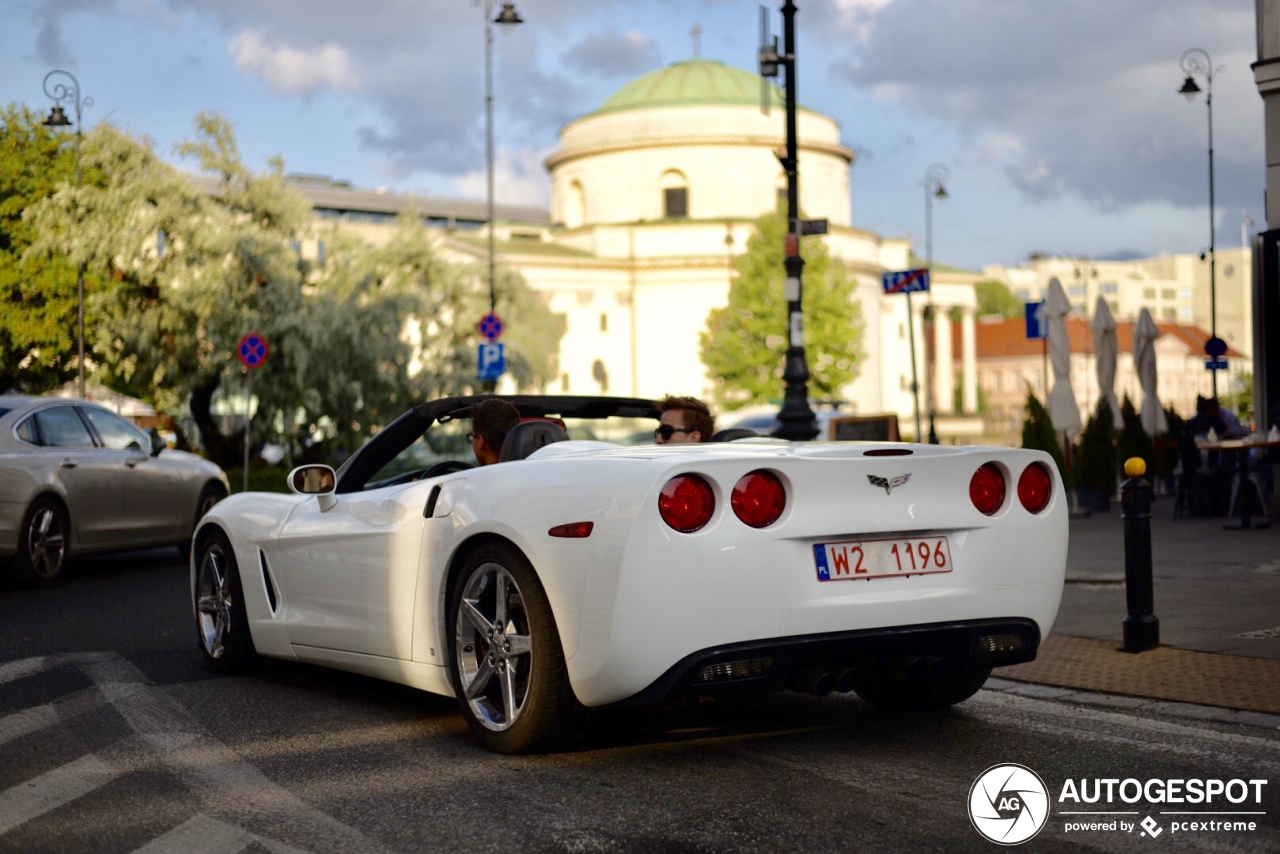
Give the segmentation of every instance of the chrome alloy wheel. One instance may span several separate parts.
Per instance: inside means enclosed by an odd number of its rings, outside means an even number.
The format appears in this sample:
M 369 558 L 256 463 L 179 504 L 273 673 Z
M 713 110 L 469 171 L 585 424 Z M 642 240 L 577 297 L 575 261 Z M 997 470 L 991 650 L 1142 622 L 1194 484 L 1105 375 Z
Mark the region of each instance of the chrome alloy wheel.
M 227 558 L 220 543 L 212 542 L 203 550 L 197 577 L 197 608 L 201 637 L 206 651 L 211 658 L 220 659 L 225 651 L 224 643 L 231 624 L 234 599 L 229 581 Z
M 528 696 L 532 672 L 530 624 L 524 598 L 513 576 L 500 564 L 488 562 L 477 567 L 466 581 L 456 615 L 456 650 L 458 671 L 465 698 L 476 719 L 487 729 L 497 732 L 507 730 L 519 719 Z
M 66 533 L 63 522 L 57 511 L 52 506 L 40 506 L 30 517 L 27 533 L 27 555 L 31 569 L 38 575 L 47 579 L 54 578 L 60 573 L 66 554 Z

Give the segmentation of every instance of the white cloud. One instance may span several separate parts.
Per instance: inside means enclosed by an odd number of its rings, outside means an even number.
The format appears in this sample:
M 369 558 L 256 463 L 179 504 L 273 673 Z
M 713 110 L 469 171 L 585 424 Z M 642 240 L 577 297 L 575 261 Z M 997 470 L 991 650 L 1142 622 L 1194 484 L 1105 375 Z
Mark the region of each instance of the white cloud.
M 336 43 L 330 42 L 313 49 L 302 49 L 285 45 L 269 45 L 262 32 L 254 30 L 242 33 L 231 42 L 230 49 L 236 68 L 244 73 L 260 75 L 272 91 L 278 94 L 310 94 L 325 88 L 337 91 L 357 91 L 360 85 L 360 76 L 348 51 Z
M 495 201 L 510 204 L 520 204 L 545 207 L 549 202 L 549 180 L 543 165 L 545 159 L 554 149 L 534 150 L 525 148 L 514 152 L 506 150 L 499 151 L 494 162 Z M 452 184 L 459 195 L 466 198 L 487 199 L 486 171 L 482 168 L 454 178 Z

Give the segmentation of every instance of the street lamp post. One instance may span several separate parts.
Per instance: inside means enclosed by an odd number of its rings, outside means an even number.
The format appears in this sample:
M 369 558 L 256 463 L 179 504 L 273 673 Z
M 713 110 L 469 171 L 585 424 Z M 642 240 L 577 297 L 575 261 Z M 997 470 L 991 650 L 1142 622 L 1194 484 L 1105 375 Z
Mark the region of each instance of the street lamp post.
M 523 22 L 515 8 L 514 2 L 503 2 L 501 10 L 497 16 L 493 17 L 495 0 L 483 0 L 483 7 L 485 22 L 485 104 L 486 130 L 486 174 L 488 234 L 487 238 L 488 270 L 489 314 L 496 314 L 496 280 L 494 172 L 493 83 L 493 24 L 506 25 L 516 25 Z M 485 390 L 492 392 L 496 387 L 496 380 L 485 380 Z M 478 4 L 481 0 L 473 0 Z
M 776 39 L 772 45 L 762 45 L 759 56 L 761 76 L 776 76 L 779 64 L 786 68 L 785 106 L 786 110 L 786 152 L 781 161 L 787 176 L 788 228 L 784 246 L 785 294 L 787 305 L 787 342 L 783 375 L 785 388 L 783 405 L 778 415 L 779 425 L 774 435 L 792 441 L 809 441 L 819 433 L 816 420 L 808 399 L 808 381 L 810 377 L 804 345 L 802 302 L 802 271 L 804 263 L 800 253 L 801 224 L 799 204 L 798 153 L 796 119 L 797 97 L 795 29 L 794 20 L 797 9 L 792 0 L 786 0 L 781 9 L 784 27 L 782 55 L 776 54 Z
M 76 128 L 76 186 L 78 191 L 82 186 L 81 153 L 83 108 L 90 106 L 94 103 L 92 97 L 83 97 L 78 79 L 68 71 L 56 69 L 47 74 L 42 82 L 45 95 L 55 101 L 50 114 L 43 124 L 50 127 L 64 127 L 74 124 Z M 81 398 L 85 397 L 84 310 L 84 262 L 77 263 L 78 345 L 78 393 Z M 68 101 L 75 111 L 75 122 L 71 122 L 66 115 L 62 105 L 62 101 Z M 51 79 L 64 76 L 70 83 L 57 80 L 51 84 Z
M 1211 334 L 1216 339 L 1216 296 L 1214 179 L 1212 85 L 1215 75 L 1225 70 L 1221 65 L 1215 67 L 1207 51 L 1199 48 L 1190 48 L 1180 57 L 1180 67 L 1187 77 L 1179 91 L 1190 103 L 1201 90 L 1194 79 L 1199 76 L 1206 80 L 1206 103 L 1208 115 L 1209 210 L 1210 224 L 1210 242 L 1209 246 Z M 1218 390 L 1216 363 L 1220 357 L 1213 356 L 1214 365 L 1211 369 L 1213 397 L 1217 398 Z
M 936 338 L 936 309 L 933 299 L 934 280 L 932 274 L 932 207 L 934 199 L 943 200 L 949 196 L 945 186 L 951 176 L 947 167 L 940 163 L 934 163 L 926 170 L 924 186 L 925 196 L 926 267 L 929 271 L 930 280 L 929 289 L 929 303 L 927 309 L 928 322 L 926 332 L 927 375 L 926 379 L 929 417 L 928 443 L 939 444 L 936 428 L 936 380 L 935 376 Z

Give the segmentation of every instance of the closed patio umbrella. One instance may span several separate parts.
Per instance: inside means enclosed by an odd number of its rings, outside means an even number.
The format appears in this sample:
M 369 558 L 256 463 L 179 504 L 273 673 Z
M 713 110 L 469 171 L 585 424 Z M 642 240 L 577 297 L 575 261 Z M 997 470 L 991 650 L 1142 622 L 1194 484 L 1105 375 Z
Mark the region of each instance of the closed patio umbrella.
M 1096 362 L 1096 368 L 1101 398 L 1108 402 L 1113 416 L 1113 423 L 1119 428 L 1122 418 L 1114 388 L 1116 376 L 1118 352 L 1116 324 L 1108 303 L 1100 296 L 1097 301 L 1093 320 L 1091 326 Z
M 1141 409 L 1141 421 L 1145 431 L 1155 439 L 1168 431 L 1167 418 L 1157 396 L 1157 371 L 1154 341 L 1160 334 L 1148 310 L 1143 307 L 1133 333 L 1134 359 L 1135 369 L 1143 394 Z
M 1070 383 L 1070 350 L 1066 320 L 1072 308 L 1058 279 L 1053 277 L 1050 281 L 1046 297 L 1044 311 L 1048 319 L 1047 336 L 1054 381 L 1046 406 L 1056 432 L 1067 440 L 1081 429 L 1082 424 L 1079 409 Z

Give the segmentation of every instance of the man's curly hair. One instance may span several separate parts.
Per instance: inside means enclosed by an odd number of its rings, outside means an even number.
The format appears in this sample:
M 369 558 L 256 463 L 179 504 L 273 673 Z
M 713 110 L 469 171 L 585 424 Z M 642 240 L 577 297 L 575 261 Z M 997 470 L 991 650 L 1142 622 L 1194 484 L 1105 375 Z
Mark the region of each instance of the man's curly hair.
M 706 403 L 697 398 L 689 396 L 677 396 L 667 395 L 656 404 L 661 414 L 673 410 L 682 410 L 686 413 L 684 419 L 687 428 L 698 431 L 701 435 L 700 442 L 706 442 L 710 440 L 715 431 L 715 419 Z

